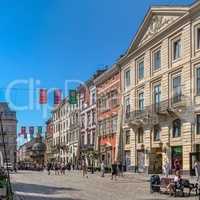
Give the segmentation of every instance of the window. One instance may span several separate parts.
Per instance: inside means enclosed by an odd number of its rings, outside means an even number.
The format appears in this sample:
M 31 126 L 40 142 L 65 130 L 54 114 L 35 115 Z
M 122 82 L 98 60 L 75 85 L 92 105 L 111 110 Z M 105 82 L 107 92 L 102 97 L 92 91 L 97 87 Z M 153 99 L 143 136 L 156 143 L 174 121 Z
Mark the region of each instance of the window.
M 111 132 L 114 133 L 117 131 L 117 117 L 113 117 L 111 120 Z
M 126 141 L 126 145 L 130 144 L 130 130 L 126 130 L 125 136 L 126 138 L 125 143 Z
M 155 125 L 154 128 L 154 141 L 159 141 L 160 139 L 160 126 L 159 125 Z
M 200 115 L 197 115 L 197 121 L 196 126 L 197 134 L 200 134 Z
M 181 41 L 179 38 L 177 41 L 176 39 L 173 43 L 173 60 L 176 60 L 181 57 Z
M 96 96 L 95 92 L 92 92 L 92 105 L 96 103 Z
M 91 137 L 89 133 L 87 135 L 87 145 L 90 145 L 90 137 Z
M 173 121 L 173 136 L 174 138 L 182 136 L 181 135 L 181 120 L 179 119 L 177 119 Z
M 154 88 L 154 101 L 155 111 L 158 112 L 160 108 L 161 94 L 161 85 L 159 84 L 157 85 L 155 85 Z
M 144 131 L 143 133 L 143 128 L 142 127 L 138 129 L 138 143 L 143 143 L 143 137 Z
M 161 66 L 161 50 L 158 50 L 154 52 L 153 55 L 153 64 L 154 70 L 156 70 L 160 68 Z
M 85 143 L 84 140 L 84 134 L 81 135 L 81 141 L 83 147 Z
M 130 98 L 128 95 L 125 99 L 125 105 L 124 103 L 125 107 L 125 115 L 126 119 L 130 117 Z
M 195 46 L 196 50 L 199 50 L 200 48 L 200 24 L 196 26 L 195 29 Z
M 173 103 L 177 103 L 177 102 L 181 101 L 181 94 L 182 96 L 181 91 L 181 76 L 177 76 L 173 78 L 173 84 L 172 82 L 173 86 Z
M 142 92 L 143 93 L 139 93 L 139 111 L 144 111 L 144 93 Z
M 130 85 L 130 70 L 131 69 L 125 71 L 125 78 L 124 76 L 125 82 L 125 88 L 129 87 Z
M 144 78 L 144 61 L 140 61 L 138 64 L 138 79 L 141 80 Z
M 196 75 L 197 79 L 197 95 L 200 95 L 200 67 L 198 68 L 197 69 Z

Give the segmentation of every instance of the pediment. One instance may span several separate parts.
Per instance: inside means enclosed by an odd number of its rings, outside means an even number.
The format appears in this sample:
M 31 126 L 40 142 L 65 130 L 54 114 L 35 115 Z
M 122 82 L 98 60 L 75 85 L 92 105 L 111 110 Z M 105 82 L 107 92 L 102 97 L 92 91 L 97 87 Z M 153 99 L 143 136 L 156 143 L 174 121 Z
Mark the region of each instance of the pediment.
M 167 7 L 160 7 L 156 8 L 151 8 L 144 19 L 129 49 L 129 52 L 133 50 L 133 49 L 143 45 L 145 43 L 150 40 L 156 35 L 158 34 L 171 25 L 185 14 L 186 14 L 189 8 L 187 7 L 171 7 L 173 8 Z
M 156 34 L 161 31 L 174 22 L 180 17 L 178 16 L 169 16 L 159 15 L 155 15 L 151 18 L 150 22 L 147 27 L 145 32 L 144 32 L 143 36 L 140 41 L 139 45 L 142 45 L 144 43 Z

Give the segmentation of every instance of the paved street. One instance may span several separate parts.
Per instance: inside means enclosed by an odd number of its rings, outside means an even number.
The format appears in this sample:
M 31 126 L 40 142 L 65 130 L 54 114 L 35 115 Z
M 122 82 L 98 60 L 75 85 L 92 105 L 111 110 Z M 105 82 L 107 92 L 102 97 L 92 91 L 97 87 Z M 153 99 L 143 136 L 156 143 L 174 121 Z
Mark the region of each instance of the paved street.
M 88 179 L 82 177 L 80 172 L 74 172 L 68 173 L 64 176 L 56 176 L 54 175 L 48 176 L 46 172 L 25 172 L 21 172 L 12 175 L 12 182 L 14 187 L 14 191 L 16 195 L 15 199 L 18 200 L 95 200 L 149 200 L 154 200 L 175 199 L 167 195 L 153 194 L 149 194 L 149 187 L 148 178 L 141 175 L 127 175 L 123 178 L 121 178 L 116 181 L 112 181 L 109 176 L 102 178 L 97 175 L 89 175 Z M 194 197 L 190 198 L 186 197 L 184 199 L 198 199 Z M 182 199 L 184 198 L 175 198 L 178 199 Z

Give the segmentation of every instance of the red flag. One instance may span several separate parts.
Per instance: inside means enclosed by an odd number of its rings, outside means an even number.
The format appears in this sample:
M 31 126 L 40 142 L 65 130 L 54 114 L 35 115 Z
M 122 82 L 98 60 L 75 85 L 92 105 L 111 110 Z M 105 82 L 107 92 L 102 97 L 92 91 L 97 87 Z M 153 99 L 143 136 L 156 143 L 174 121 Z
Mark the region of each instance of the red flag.
M 61 103 L 61 94 L 62 96 L 61 91 L 60 89 L 56 89 L 54 92 L 54 104 L 57 105 Z
M 40 89 L 40 104 L 46 104 L 47 102 L 47 90 L 45 89 Z
M 21 127 L 21 135 L 25 135 L 26 133 L 26 127 Z

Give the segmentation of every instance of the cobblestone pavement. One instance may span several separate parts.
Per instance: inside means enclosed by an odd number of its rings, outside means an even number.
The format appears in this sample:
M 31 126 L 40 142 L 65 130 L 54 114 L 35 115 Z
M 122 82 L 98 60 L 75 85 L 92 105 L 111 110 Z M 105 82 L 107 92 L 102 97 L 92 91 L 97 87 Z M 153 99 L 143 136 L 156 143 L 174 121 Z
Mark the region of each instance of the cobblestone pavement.
M 89 174 L 89 178 L 83 178 L 80 172 L 72 172 L 68 173 L 64 176 L 56 176 L 53 174 L 48 176 L 46 172 L 31 172 L 28 171 L 24 172 L 19 172 L 11 176 L 12 181 L 16 200 L 148 200 L 183 199 L 194 200 L 199 198 L 194 197 L 174 198 L 164 194 L 150 194 L 149 189 L 149 185 L 148 178 L 143 175 L 134 174 L 128 175 L 127 174 L 122 178 L 118 178 L 117 182 L 116 180 L 111 180 L 109 174 L 105 178 L 101 178 L 98 174 L 93 175 Z

